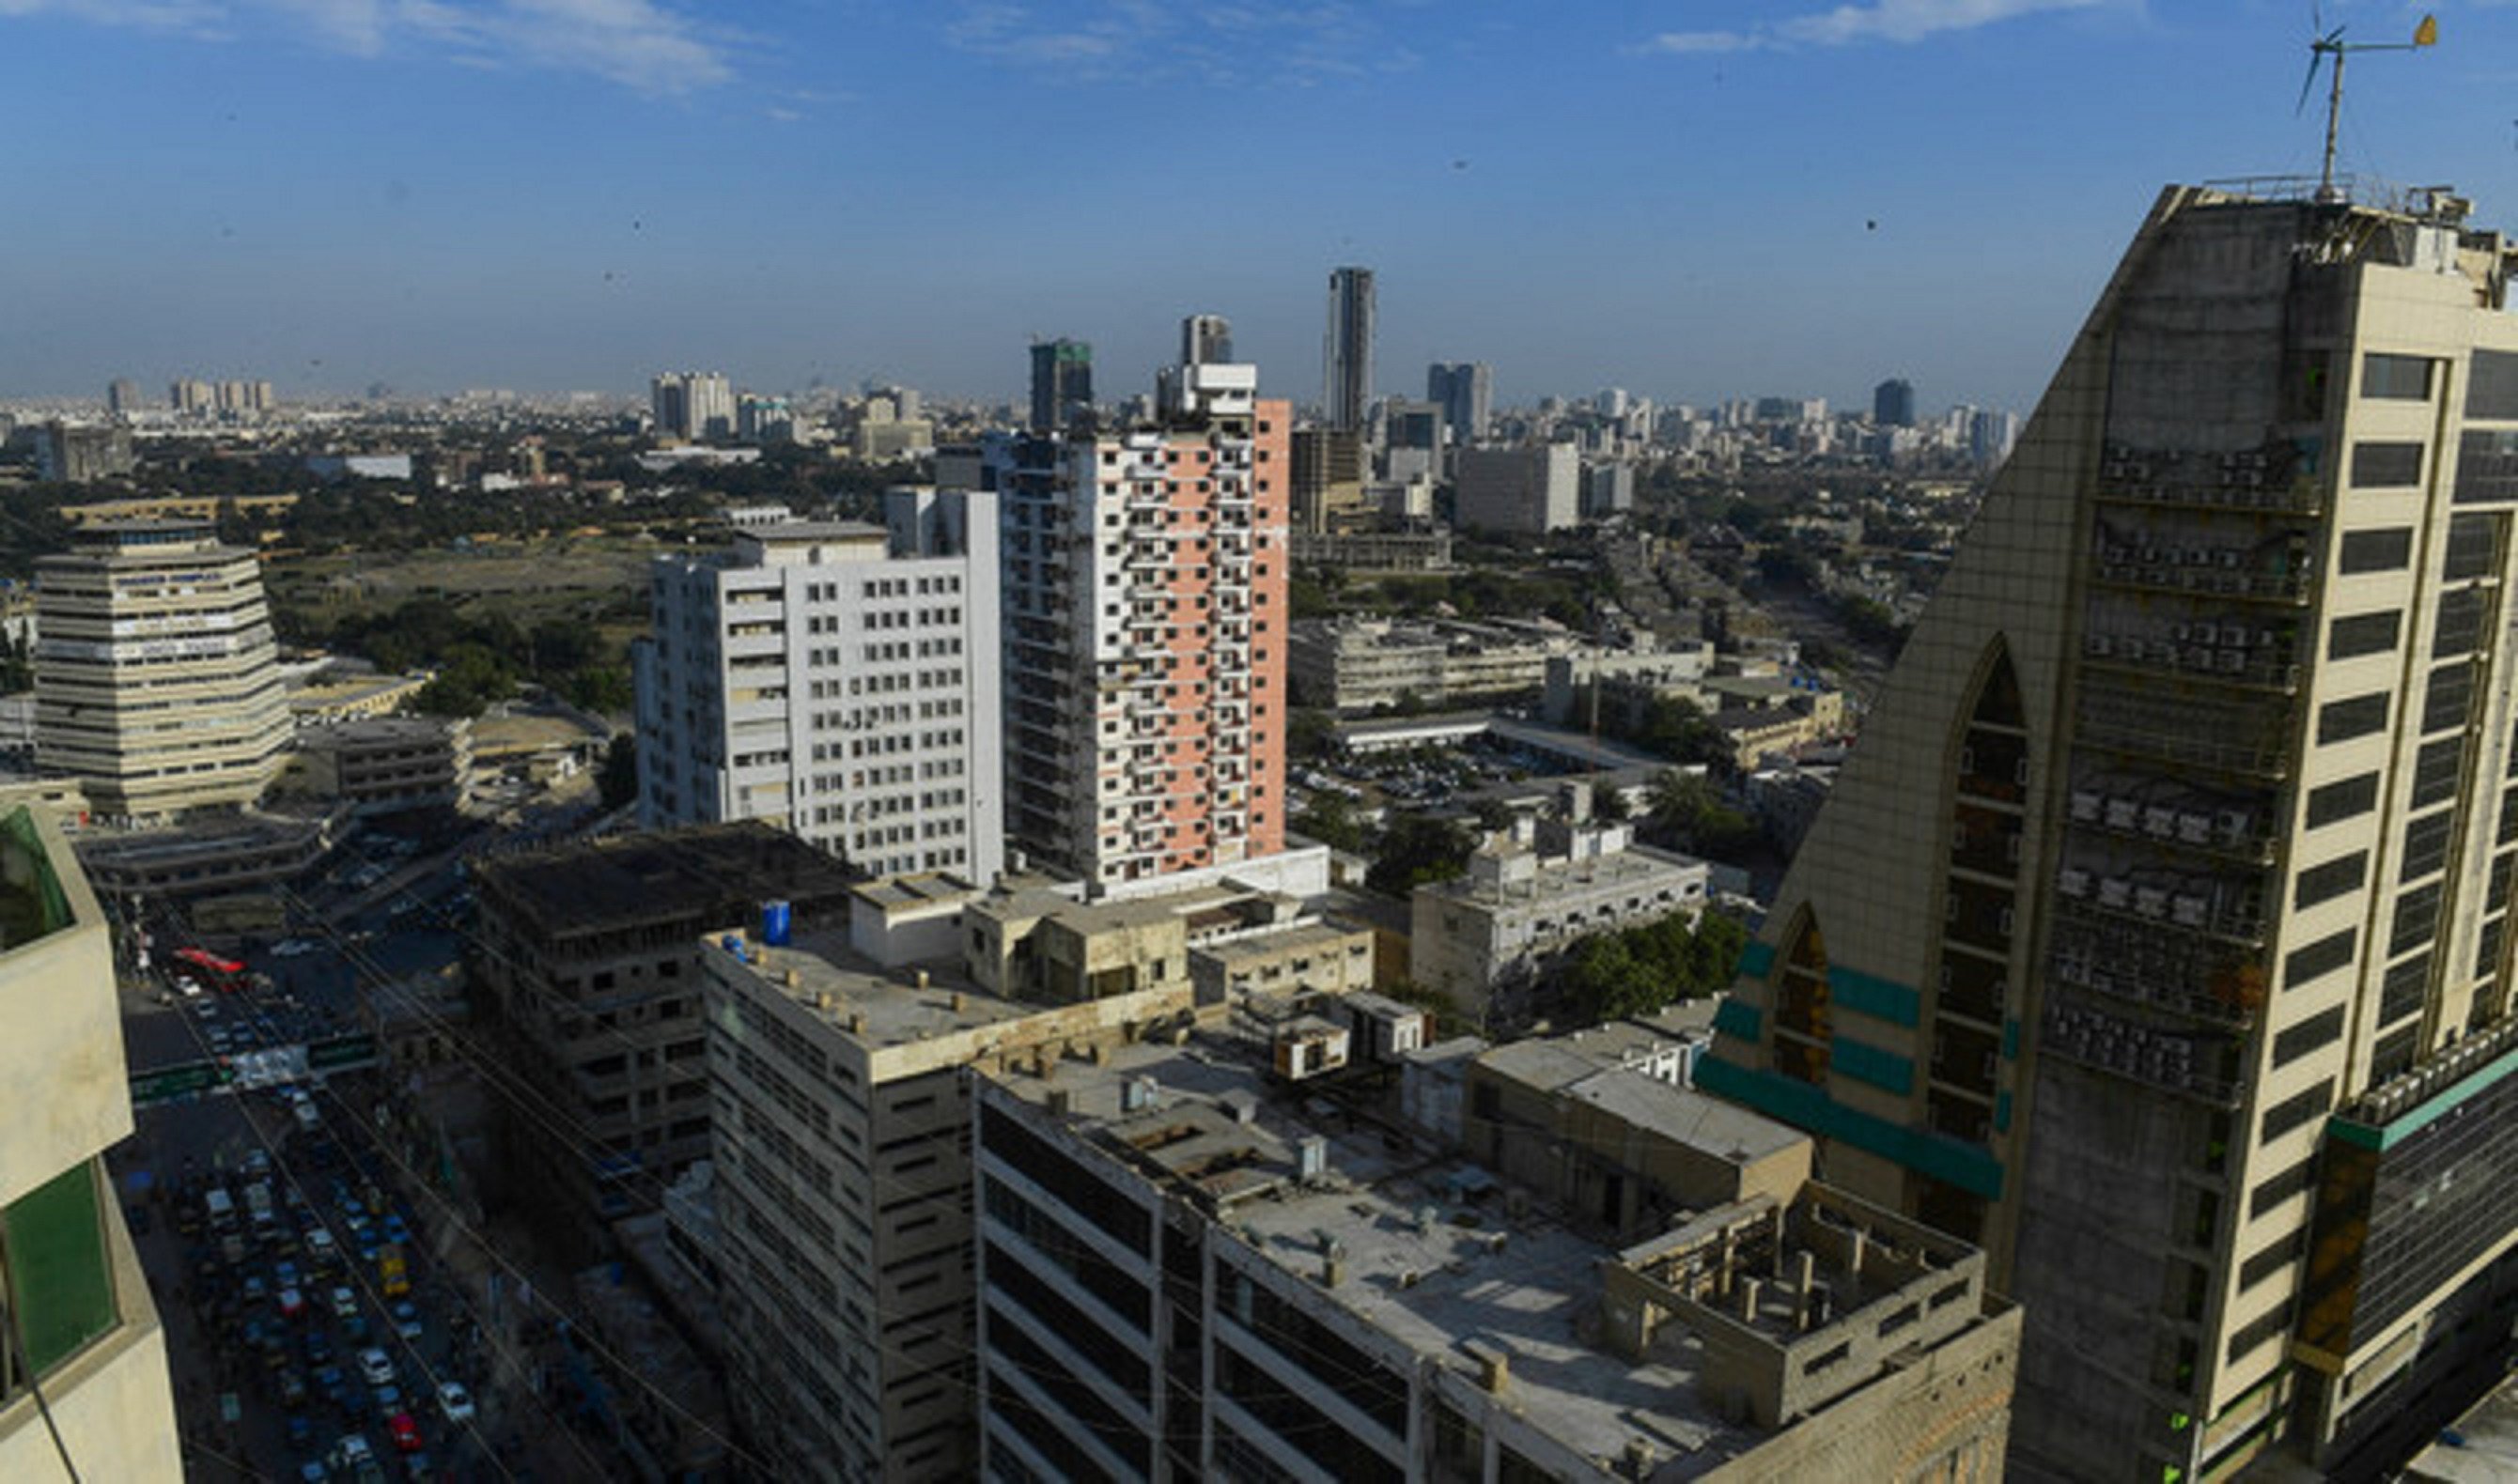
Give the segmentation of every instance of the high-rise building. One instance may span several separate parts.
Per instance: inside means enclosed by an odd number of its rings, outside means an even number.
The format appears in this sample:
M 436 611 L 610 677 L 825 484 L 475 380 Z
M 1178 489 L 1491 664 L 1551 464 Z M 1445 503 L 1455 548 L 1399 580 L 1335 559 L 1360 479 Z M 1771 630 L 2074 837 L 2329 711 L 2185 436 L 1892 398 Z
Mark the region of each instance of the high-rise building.
M 1292 527 L 1305 531 L 1326 531 L 1354 522 L 1365 513 L 1366 458 L 1362 433 L 1306 426 L 1290 436 Z
M 1891 378 L 1881 383 L 1875 388 L 1873 403 L 1873 421 L 1880 427 L 1913 427 L 1916 420 L 1915 396 L 1911 382 L 1901 378 Z
M 282 765 L 291 727 L 255 552 L 222 544 L 208 523 L 170 521 L 103 523 L 73 531 L 71 551 L 39 559 L 37 566 L 35 674 L 37 762 L 42 771 L 78 778 L 97 813 L 116 819 L 158 820 L 196 807 L 256 801 Z
M 1333 271 L 1329 279 L 1324 355 L 1324 409 L 1329 427 L 1342 431 L 1363 431 L 1371 399 L 1373 343 L 1375 331 L 1374 275 L 1369 268 L 1342 267 Z
M 170 383 L 170 404 L 177 413 L 199 414 L 210 412 L 215 409 L 216 390 L 210 383 L 196 379 L 185 378 Z
M 746 393 L 739 397 L 737 406 L 737 436 L 741 442 L 754 445 L 794 442 L 795 414 L 789 402 L 784 398 Z
M 649 827 L 751 819 L 773 821 L 875 875 L 948 869 L 986 885 L 1003 867 L 996 495 L 897 488 L 885 495 L 886 525 L 787 521 L 736 529 L 721 552 L 659 558 L 653 575 L 654 634 L 635 649 L 641 819 Z
M 1974 409 L 1970 414 L 1967 432 L 1968 451 L 1971 458 L 1989 467 L 1999 464 L 2010 455 L 2018 436 L 2019 420 L 2015 413 L 1999 409 Z
M 132 1133 L 110 927 L 66 844 L 49 820 L 22 806 L 0 818 L 0 916 L 9 926 L 0 950 L 0 1011 L 10 1028 L 0 1065 L 17 1115 L 0 1140 L 0 1291 L 7 1296 L 8 1344 L 0 1371 L 0 1477 L 28 1480 L 66 1477 L 65 1462 L 86 1478 L 174 1484 L 184 1476 L 165 1340 L 103 1153 Z
M 722 440 L 734 438 L 737 430 L 737 405 L 732 386 L 721 373 L 684 371 L 660 374 L 651 379 L 651 406 L 658 435 L 685 440 Z
M 2518 506 L 2518 318 L 2506 312 L 2518 252 L 2439 191 L 2410 211 L 2175 188 L 2159 198 L 1984 500 L 1745 959 L 1697 1083 L 1824 1135 L 1831 1180 L 1985 1245 L 2028 1317 L 2015 1440 L 2040 1477 L 2221 1478 L 2269 1449 L 2332 1477 L 2381 1474 L 2502 1367 L 2518 1285 L 2518 1069 L 2509 900 L 2518 855 L 2508 593 Z
M 1027 426 L 1035 435 L 1061 432 L 1093 407 L 1092 358 L 1090 343 L 1063 338 L 1034 342 L 1030 348 L 1030 414 Z
M 43 426 L 36 441 L 38 477 L 44 480 L 68 483 L 89 483 L 130 473 L 138 465 L 130 430 L 118 424 L 100 426 L 74 425 L 54 419 Z
M 125 378 L 117 378 L 109 384 L 108 395 L 109 411 L 117 416 L 124 416 L 139 410 L 142 395 L 137 383 Z
M 1180 362 L 1185 365 L 1231 362 L 1234 359 L 1230 319 L 1218 315 L 1194 315 L 1183 319 Z
M 1460 529 L 1536 535 L 1579 525 L 1581 520 L 1581 464 L 1579 447 L 1569 443 L 1517 447 L 1462 448 L 1455 461 L 1454 525 Z
M 1465 446 L 1481 442 L 1487 437 L 1492 413 L 1492 368 L 1484 362 L 1437 363 L 1429 365 L 1427 399 L 1444 405 L 1447 425 L 1455 444 Z
M 1257 398 L 1255 366 L 1206 362 L 1167 376 L 1160 423 L 1122 433 L 993 438 L 986 452 L 1004 509 L 1005 715 L 1010 830 L 1035 857 L 1080 875 L 1096 892 L 1279 854 L 1283 844 L 1289 407 Z

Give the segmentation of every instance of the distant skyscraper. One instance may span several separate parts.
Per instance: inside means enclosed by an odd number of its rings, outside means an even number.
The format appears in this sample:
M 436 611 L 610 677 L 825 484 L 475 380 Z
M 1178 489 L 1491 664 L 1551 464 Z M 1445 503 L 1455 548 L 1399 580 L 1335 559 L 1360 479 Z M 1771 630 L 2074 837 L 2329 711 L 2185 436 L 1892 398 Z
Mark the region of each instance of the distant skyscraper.
M 1183 319 L 1181 363 L 1188 366 L 1233 361 L 1233 346 L 1230 320 L 1224 317 L 1213 315 L 1194 315 Z
M 1916 422 L 1915 396 L 1911 383 L 1901 378 L 1891 378 L 1881 383 L 1875 388 L 1873 414 L 1875 424 L 1884 427 L 1912 427 Z
M 1375 330 L 1374 279 L 1371 269 L 1341 266 L 1330 274 L 1324 354 L 1324 411 L 1330 427 L 1347 432 L 1364 428 L 1371 394 L 1373 342 Z
M 1073 871 L 1099 893 L 1199 869 L 1256 862 L 1283 851 L 1288 479 L 1288 404 L 1257 399 L 1255 366 L 1208 362 L 1164 377 L 1160 430 L 992 438 L 986 451 L 1004 510 L 1004 621 L 1009 832 L 1043 862 Z
M 1091 346 L 1085 342 L 1061 338 L 1034 342 L 1030 348 L 1030 431 L 1047 434 L 1064 428 L 1079 410 L 1090 409 L 1094 401 Z
M 211 384 L 197 379 L 186 378 L 170 383 L 170 405 L 179 413 L 205 413 L 214 409 L 216 394 Z
M 1485 362 L 1435 363 L 1428 367 L 1427 400 L 1443 404 L 1452 439 L 1462 446 L 1482 442 L 1488 434 L 1492 408 L 1492 368 Z
M 2510 884 L 2518 874 L 2518 734 L 2508 618 L 2518 546 L 2518 250 L 2438 191 L 2418 211 L 2177 188 L 2164 193 L 2113 275 L 1967 530 L 1748 953 L 1695 1082 L 1823 1135 L 1829 1173 L 1862 1198 L 1981 1239 L 2026 1320 L 2013 1434 L 2019 1476 L 2087 1479 L 2385 1478 L 2505 1368 L 2518 1278 L 2518 1038 Z
M 658 435 L 687 440 L 731 439 L 737 431 L 738 410 L 732 387 L 722 373 L 686 371 L 657 375 L 651 382 L 652 407 Z
M 128 379 L 116 379 L 109 384 L 108 401 L 109 411 L 116 415 L 126 415 L 138 409 L 141 394 L 138 384 Z

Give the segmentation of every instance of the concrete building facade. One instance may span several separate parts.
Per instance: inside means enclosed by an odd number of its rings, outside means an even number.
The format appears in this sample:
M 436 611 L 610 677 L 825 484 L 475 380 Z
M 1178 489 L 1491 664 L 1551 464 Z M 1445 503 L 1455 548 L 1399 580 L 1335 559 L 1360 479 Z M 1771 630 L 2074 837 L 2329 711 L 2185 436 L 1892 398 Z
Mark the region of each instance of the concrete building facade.
M 1372 359 L 1376 325 L 1374 273 L 1367 267 L 1341 267 L 1331 272 L 1328 288 L 1326 328 L 1324 343 L 1324 409 L 1328 425 L 1335 430 L 1358 432 L 1365 430 L 1372 397 Z
M 0 819 L 0 1014 L 10 1029 L 0 1060 L 16 1114 L 0 1146 L 0 1281 L 8 1299 L 11 1343 L 0 1354 L 0 1478 L 62 1478 L 65 1454 L 86 1478 L 177 1484 L 184 1476 L 165 1339 L 103 1154 L 132 1132 L 109 925 L 52 821 L 22 806 Z
M 1445 420 L 1454 445 L 1465 446 L 1480 443 L 1488 436 L 1492 413 L 1492 369 L 1486 362 L 1435 362 L 1428 369 L 1427 400 L 1444 405 Z
M 1554 444 L 1513 448 L 1463 448 L 1454 459 L 1454 527 L 1465 530 L 1480 530 L 1505 534 L 1541 534 L 1577 526 L 1583 521 L 1580 449 L 1573 444 Z
M 2017 1433 L 2023 1467 L 2076 1478 L 2224 1478 L 2276 1449 L 2332 1476 L 2382 1472 L 2501 1363 L 2518 1298 L 2518 1208 L 2509 1204 L 2512 936 L 2506 930 L 2518 833 L 2506 602 L 2518 494 L 2518 328 L 2506 292 L 2518 254 L 2439 191 L 2404 209 L 2178 188 L 2164 192 L 2068 353 L 1908 644 L 1745 961 L 1697 1083 L 1825 1135 L 1832 1181 L 1984 1245 L 2028 1316 Z
M 289 721 L 256 554 L 221 543 L 208 524 L 166 521 L 99 525 L 73 532 L 71 551 L 37 561 L 36 749 L 39 768 L 78 779 L 99 815 L 155 822 L 205 806 L 255 802 L 282 764 Z
M 1287 404 L 1258 399 L 1255 367 L 1211 363 L 1181 367 L 1159 425 L 1094 437 L 996 438 L 988 447 L 989 472 L 1004 509 L 1005 739 L 1010 830 L 1034 859 L 1080 876 L 1096 891 L 1272 855 L 1283 849 L 1287 619 Z
M 877 876 L 946 869 L 986 883 L 1003 868 L 1003 735 L 993 719 L 1001 692 L 996 499 L 988 493 L 899 489 L 885 495 L 886 526 L 793 522 L 738 528 L 720 553 L 658 559 L 653 576 L 655 634 L 633 652 L 639 723 L 640 819 L 650 827 L 765 818 Z

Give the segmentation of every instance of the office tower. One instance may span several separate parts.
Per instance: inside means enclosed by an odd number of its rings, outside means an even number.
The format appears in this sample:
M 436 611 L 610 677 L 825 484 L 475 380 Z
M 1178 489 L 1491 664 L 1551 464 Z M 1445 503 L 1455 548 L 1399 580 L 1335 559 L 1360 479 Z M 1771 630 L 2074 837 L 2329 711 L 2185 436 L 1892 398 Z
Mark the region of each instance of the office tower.
M 577 1240 L 600 1248 L 615 1219 L 657 1208 L 670 1183 L 710 1154 L 709 1091 L 699 962 L 706 936 L 756 923 L 766 902 L 785 902 L 794 931 L 846 924 L 856 881 L 843 865 L 765 822 L 749 822 L 572 841 L 474 862 L 478 934 L 466 966 L 473 1006 L 502 1067 L 539 1090 L 532 1111 L 508 1119 L 500 1138 L 519 1184 Z
M 211 384 L 195 379 L 178 379 L 170 384 L 170 403 L 177 413 L 199 414 L 214 410 L 216 394 Z
M 737 407 L 730 382 L 720 373 L 684 371 L 660 374 L 651 380 L 651 403 L 658 436 L 686 440 L 720 440 L 733 438 L 737 427 Z
M 1037 435 L 1060 432 L 1093 407 L 1092 355 L 1089 343 L 1063 338 L 1031 344 L 1029 430 Z
M 1230 362 L 1234 360 L 1230 320 L 1224 317 L 1213 315 L 1194 315 L 1184 319 L 1182 327 L 1181 364 L 1188 365 Z
M 1982 504 L 1747 955 L 1697 1083 L 1824 1135 L 1831 1180 L 1985 1245 L 2028 1317 L 2015 1439 L 2040 1476 L 2218 1478 L 2276 1447 L 2328 1475 L 2368 1476 L 2453 1412 L 2476 1362 L 2497 1374 L 2518 1291 L 2518 1099 L 2507 900 L 2518 849 L 2506 592 L 2518 492 L 2518 318 L 2506 313 L 2508 240 L 2462 225 L 2464 202 L 2431 191 L 2414 212 L 2173 188 L 2159 198 Z
M 1881 383 L 1875 388 L 1873 405 L 1874 423 L 1881 427 L 1912 427 L 1916 422 L 1914 390 L 1910 382 L 1901 378 L 1891 378 Z
M 1006 1058 L 975 1069 L 969 1161 L 977 1178 L 979 1478 L 1362 1480 L 1433 1484 L 1710 1480 L 1992 1479 L 2003 1455 L 2021 1316 L 1989 1291 L 1982 1251 L 1812 1179 L 1812 1141 L 1784 1125 L 1617 1064 L 1593 1038 L 1489 1048 L 1471 1038 L 1428 1045 L 1425 1014 L 1377 996 L 1320 996 L 1298 1011 L 1282 994 L 1243 1002 L 1238 1013 L 1058 1061 Z M 1365 1084 L 1395 1086 L 1414 1128 L 1370 1108 Z
M 1997 409 L 1975 409 L 1970 414 L 1967 433 L 1968 450 L 1972 459 L 1988 466 L 1997 465 L 2010 455 L 2018 435 L 2019 421 L 2014 413 Z
M 1183 949 L 1185 915 L 1158 909 L 1085 907 L 1046 892 L 1012 923 L 958 883 L 927 876 L 860 888 L 848 931 L 800 935 L 790 947 L 739 938 L 740 956 L 718 945 L 701 954 L 709 1079 L 716 1105 L 716 1191 L 731 1392 L 749 1448 L 769 1461 L 771 1478 L 803 1480 L 963 1480 L 977 1478 L 977 1412 L 972 1353 L 975 1214 L 971 1166 L 970 1068 L 1098 1056 L 1145 1027 L 1189 1020 L 1195 996 Z M 1033 965 L 1036 951 L 1017 940 L 1042 917 L 1126 916 L 1060 946 L 1087 946 L 1092 956 L 1064 963 L 1083 991 L 1069 998 L 1019 997 L 974 972 L 984 944 Z M 1171 950 L 1153 957 L 1135 952 L 1141 935 Z M 1101 1259 L 1077 1252 L 1076 1282 Z
M 109 411 L 117 416 L 124 416 L 139 410 L 142 395 L 138 384 L 128 379 L 118 378 L 109 383 L 108 398 Z
M 1113 434 L 991 439 L 987 453 L 1004 507 L 1005 713 L 1010 830 L 1036 858 L 1076 873 L 1096 892 L 1279 854 L 1284 833 L 1286 550 L 1288 406 L 1257 398 L 1255 366 L 1208 362 L 1168 377 L 1161 424 Z
M 37 471 L 40 480 L 68 483 L 89 483 L 131 473 L 138 465 L 130 430 L 120 425 L 79 426 L 53 419 L 42 427 L 36 440 Z
M 1552 444 L 1514 448 L 1463 448 L 1455 458 L 1454 527 L 1463 530 L 1482 530 L 1504 533 L 1538 534 L 1578 525 L 1582 517 L 1580 450 L 1572 444 Z
M 1454 443 L 1463 446 L 1482 442 L 1487 437 L 1492 407 L 1492 368 L 1483 362 L 1435 363 L 1429 365 L 1427 399 L 1444 405 L 1446 422 Z
M 41 771 L 79 779 L 96 813 L 119 820 L 155 821 L 193 808 L 256 801 L 282 762 L 290 726 L 255 552 L 220 543 L 213 525 L 171 520 L 104 523 L 73 531 L 71 551 L 37 560 L 35 676 L 37 763 Z
M 176 1484 L 184 1475 L 164 1336 L 103 1154 L 133 1132 L 117 999 L 111 928 L 68 848 L 49 819 L 22 806 L 0 819 L 0 914 L 9 926 L 0 950 L 0 998 L 11 1032 L 0 1046 L 0 1070 L 16 1114 L 0 1146 L 0 1290 L 7 1297 L 10 1347 L 0 1378 L 0 1477 L 28 1480 L 65 1477 L 65 1457 L 87 1478 Z
M 1363 434 L 1309 426 L 1292 432 L 1290 445 L 1291 471 L 1291 516 L 1294 529 L 1317 532 L 1355 523 L 1366 511 L 1364 491 L 1366 465 Z
M 876 876 L 945 869 L 985 884 L 1003 868 L 1001 734 L 994 721 L 1000 693 L 996 496 L 986 493 L 895 488 L 885 495 L 886 525 L 791 521 L 737 529 L 720 552 L 659 558 L 653 572 L 654 635 L 635 649 L 642 821 L 648 827 L 758 818 L 777 823 Z
M 1371 269 L 1342 266 L 1330 274 L 1324 354 L 1324 412 L 1331 429 L 1343 431 L 1364 431 L 1371 398 L 1373 342 L 1375 329 L 1374 280 Z
M 739 396 L 737 407 L 737 436 L 743 443 L 756 445 L 794 442 L 795 416 L 791 405 L 786 399 L 746 393 Z

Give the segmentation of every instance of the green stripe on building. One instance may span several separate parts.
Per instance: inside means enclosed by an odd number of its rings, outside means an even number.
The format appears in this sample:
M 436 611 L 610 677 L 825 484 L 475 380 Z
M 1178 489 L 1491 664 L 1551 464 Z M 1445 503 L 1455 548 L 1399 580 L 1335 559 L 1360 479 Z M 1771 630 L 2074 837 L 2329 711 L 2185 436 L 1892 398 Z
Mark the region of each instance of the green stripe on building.
M 1999 1200 L 2004 1182 L 2004 1166 L 1987 1150 L 1847 1108 L 1831 1100 L 1822 1089 L 1769 1073 L 1747 1069 L 1709 1054 L 1699 1059 L 1694 1075 L 1697 1086 L 1813 1133 L 1856 1147 L 1987 1200 Z
M 1903 1027 L 1917 1026 L 1920 1016 L 1920 995 L 1912 988 L 1850 968 L 1832 966 L 1827 979 L 1836 1005 Z
M 1770 972 L 1776 950 L 1772 944 L 1752 941 L 1743 947 L 1735 968 L 1735 977 L 1763 978 Z
M 2435 1120 L 2518 1070 L 2518 1048 L 2513 1048 L 2385 1124 L 2367 1124 L 2337 1115 L 2328 1120 L 2328 1136 L 2365 1149 L 2382 1152 L 2415 1133 Z
M 1713 1022 L 1714 1029 L 1718 1033 L 1754 1042 L 1760 1038 L 1762 1020 L 1761 1013 L 1756 1005 L 1736 996 L 1726 996 L 1717 1007 Z

